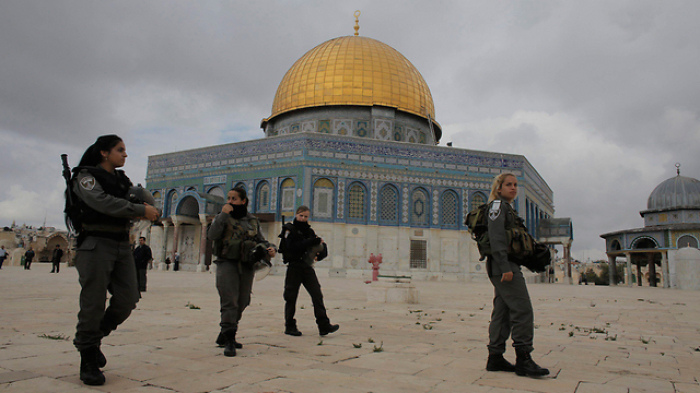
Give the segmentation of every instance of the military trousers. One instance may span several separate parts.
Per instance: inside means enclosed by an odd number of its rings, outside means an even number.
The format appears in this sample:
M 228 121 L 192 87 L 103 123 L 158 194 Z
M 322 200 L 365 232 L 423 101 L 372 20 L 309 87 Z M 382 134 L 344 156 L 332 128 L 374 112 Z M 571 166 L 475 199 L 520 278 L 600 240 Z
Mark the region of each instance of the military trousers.
M 250 304 L 252 289 L 254 278 L 254 270 L 241 266 L 237 261 L 221 260 L 215 261 L 217 267 L 216 272 L 216 285 L 220 298 L 220 306 L 221 320 L 220 325 L 222 333 L 232 332 L 235 333 L 238 328 L 238 324 L 246 307 Z
M 141 292 L 145 292 L 147 289 L 147 269 L 143 269 L 139 268 L 137 270 L 137 278 L 138 290 Z
M 323 296 L 321 291 L 321 287 L 314 269 L 301 263 L 290 263 L 287 269 L 283 296 L 285 301 L 285 325 L 287 329 L 296 327 L 296 321 L 294 317 L 296 308 L 296 303 L 301 285 L 304 285 L 312 300 L 316 322 L 319 327 L 324 327 L 330 324 L 326 309 L 323 300 Z
M 85 239 L 77 250 L 75 258 L 75 265 L 79 275 L 79 281 L 82 288 L 80 294 L 80 308 L 74 344 L 78 350 L 83 350 L 93 346 L 99 346 L 103 337 L 109 333 L 126 320 L 138 302 L 139 296 L 137 288 L 136 272 L 132 252 L 128 242 L 89 236 Z M 108 307 L 106 307 L 107 291 L 111 294 Z
M 513 279 L 508 282 L 501 282 L 501 274 L 489 278 L 494 287 L 493 309 L 489 329 L 489 354 L 497 355 L 505 353 L 507 339 L 512 336 L 513 346 L 516 350 L 522 350 L 528 353 L 533 351 L 534 327 L 534 317 L 532 305 L 522 272 L 519 267 L 513 273 Z

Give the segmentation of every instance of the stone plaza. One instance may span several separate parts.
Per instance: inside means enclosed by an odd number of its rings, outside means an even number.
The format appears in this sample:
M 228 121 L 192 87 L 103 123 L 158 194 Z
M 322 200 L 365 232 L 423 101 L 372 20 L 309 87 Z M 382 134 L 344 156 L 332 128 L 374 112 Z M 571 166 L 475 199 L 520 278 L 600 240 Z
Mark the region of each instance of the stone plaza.
M 552 372 L 548 378 L 532 379 L 508 373 L 485 371 L 487 333 L 493 290 L 489 283 L 437 282 L 413 282 L 420 293 L 420 304 L 367 302 L 367 279 L 320 278 L 330 319 L 341 326 L 339 332 L 321 338 L 316 331 L 310 299 L 305 293 L 299 296 L 297 320 L 303 337 L 283 335 L 283 276 L 270 276 L 254 284 L 252 303 L 243 316 L 238 339 L 244 346 L 234 358 L 226 358 L 213 342 L 219 330 L 219 303 L 212 273 L 150 271 L 147 291 L 130 318 L 102 343 L 108 362 L 104 370 L 108 383 L 98 387 L 87 387 L 79 381 L 79 355 L 72 343 L 77 318 L 79 285 L 75 268 L 63 268 L 60 274 L 48 274 L 51 264 L 35 264 L 30 272 L 13 265 L 0 270 L 0 296 L 3 302 L 0 317 L 0 392 L 127 392 L 131 393 L 214 392 L 322 392 L 326 393 L 443 392 L 566 392 L 570 393 L 605 392 L 700 392 L 700 292 L 646 287 L 529 284 L 529 289 L 535 311 L 535 361 Z M 510 347 L 505 357 L 515 359 Z

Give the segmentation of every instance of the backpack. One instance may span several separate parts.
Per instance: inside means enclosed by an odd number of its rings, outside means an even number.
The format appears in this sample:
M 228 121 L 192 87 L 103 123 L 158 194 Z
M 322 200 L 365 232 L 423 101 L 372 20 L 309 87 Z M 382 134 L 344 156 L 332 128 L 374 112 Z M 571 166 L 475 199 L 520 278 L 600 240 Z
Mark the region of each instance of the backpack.
M 508 257 L 514 262 L 526 267 L 533 272 L 543 272 L 550 263 L 550 257 L 549 249 L 544 245 L 536 242 L 534 238 L 529 234 L 524 226 L 521 218 L 513 211 L 508 207 L 504 207 L 505 214 L 511 214 L 513 219 L 513 227 L 506 228 L 506 232 L 508 244 Z M 480 261 L 482 261 L 491 254 L 490 240 L 488 234 L 488 214 L 489 204 L 485 203 L 468 213 L 465 223 L 472 238 L 476 241 L 480 254 Z
M 489 204 L 485 203 L 469 212 L 465 220 L 465 224 L 468 228 L 468 230 L 472 237 L 472 239 L 476 241 L 481 256 L 479 260 L 482 261 L 490 254 L 490 245 L 488 233 L 488 224 L 487 220 L 488 216 L 488 210 Z

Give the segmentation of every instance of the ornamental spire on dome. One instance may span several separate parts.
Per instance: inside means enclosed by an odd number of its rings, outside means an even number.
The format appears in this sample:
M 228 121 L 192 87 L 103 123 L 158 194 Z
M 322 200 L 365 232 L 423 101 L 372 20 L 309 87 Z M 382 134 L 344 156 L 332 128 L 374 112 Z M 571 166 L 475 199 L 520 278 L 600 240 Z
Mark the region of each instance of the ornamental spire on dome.
M 681 164 L 680 163 L 676 163 L 675 165 L 677 169 L 677 175 L 680 176 L 680 168 Z
M 354 34 L 355 36 L 359 36 L 359 17 L 361 13 L 359 10 L 356 10 L 354 14 L 355 18 L 355 24 L 354 28 L 355 32 Z

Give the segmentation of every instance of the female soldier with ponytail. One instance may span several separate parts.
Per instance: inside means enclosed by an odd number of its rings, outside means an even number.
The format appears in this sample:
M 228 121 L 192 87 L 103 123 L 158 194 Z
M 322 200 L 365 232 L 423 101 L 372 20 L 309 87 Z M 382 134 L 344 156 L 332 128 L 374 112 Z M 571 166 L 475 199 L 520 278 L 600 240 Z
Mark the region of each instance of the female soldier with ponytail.
M 132 183 L 123 171 L 116 169 L 124 166 L 127 157 L 125 144 L 117 135 L 103 135 L 84 152 L 78 167 L 74 168 L 71 185 L 73 203 L 78 205 L 80 213 L 78 218 L 82 224 L 78 238 L 75 265 L 78 272 L 81 289 L 79 301 L 80 306 L 74 344 L 81 354 L 80 378 L 86 385 L 103 385 L 106 379 L 100 369 L 106 365 L 106 359 L 100 349 L 102 338 L 108 335 L 127 319 L 139 299 L 134 261 L 129 242 L 130 220 L 142 217 L 154 222 L 160 215 L 156 208 L 147 204 L 132 203 L 127 199 Z M 108 290 L 111 294 L 109 306 L 105 309 Z
M 524 229 L 521 220 L 511 206 L 518 193 L 518 183 L 516 177 L 509 173 L 503 173 L 495 177 L 489 198 L 488 215 L 488 233 L 491 251 L 487 258 L 487 270 L 489 278 L 495 290 L 491 320 L 489 327 L 489 356 L 486 367 L 488 371 L 509 371 L 521 376 L 543 376 L 549 374 L 549 370 L 540 367 L 532 359 L 530 354 L 533 350 L 534 328 L 534 318 L 532 305 L 521 268 L 508 253 L 508 241 L 507 230 L 517 227 Z M 516 353 L 516 365 L 511 364 L 503 356 L 506 349 L 506 340 L 511 336 Z

